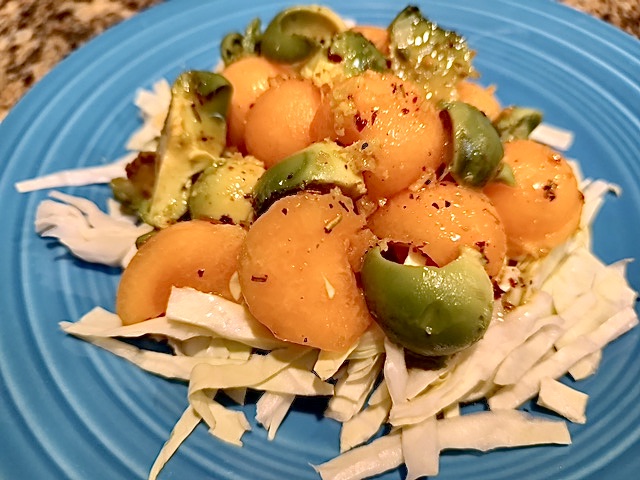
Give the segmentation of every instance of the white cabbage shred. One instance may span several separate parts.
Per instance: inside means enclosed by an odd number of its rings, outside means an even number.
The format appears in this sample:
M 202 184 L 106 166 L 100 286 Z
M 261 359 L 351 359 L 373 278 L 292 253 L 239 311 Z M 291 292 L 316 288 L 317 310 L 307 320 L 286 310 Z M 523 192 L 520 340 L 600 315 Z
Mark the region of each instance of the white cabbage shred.
M 506 297 L 516 308 L 507 312 L 496 302 L 494 317 L 484 337 L 475 345 L 451 357 L 445 365 L 433 371 L 407 366 L 404 350 L 387 339 L 375 323 L 345 352 L 328 352 L 294 345 L 278 340 L 250 314 L 243 302 L 237 275 L 229 283 L 235 302 L 187 288 L 173 288 L 165 315 L 134 325 L 123 325 L 117 315 L 97 307 L 74 323 L 62 322 L 60 328 L 160 376 L 185 380 L 189 384 L 188 405 L 150 469 L 149 478 L 155 480 L 164 465 L 199 423 L 204 422 L 213 436 L 239 446 L 250 426 L 244 412 L 225 408 L 216 398 L 222 393 L 242 405 L 248 388 L 264 392 L 256 404 L 256 420 L 273 440 L 297 396 L 330 396 L 325 416 L 341 422 L 340 456 L 314 468 L 324 480 L 366 479 L 406 463 L 408 480 L 438 474 L 440 452 L 451 449 L 487 450 L 542 444 L 568 444 L 572 442 L 565 421 L 537 417 L 515 409 L 536 396 L 539 404 L 573 422 L 584 423 L 588 396 L 557 379 L 569 374 L 576 381 L 594 374 L 601 360 L 603 347 L 637 325 L 636 294 L 626 281 L 626 258 L 607 266 L 591 253 L 590 227 L 607 194 L 620 194 L 619 187 L 600 180 L 582 179 L 577 164 L 572 163 L 585 197 L 580 229 L 572 238 L 539 261 L 508 268 L 500 280 Z M 135 240 L 151 228 L 140 224 L 109 204 L 107 214 L 86 199 L 53 191 L 37 210 L 35 226 L 39 235 L 56 238 L 82 260 L 123 267 L 135 252 Z M 61 172 L 15 184 L 19 191 L 103 183 L 124 174 L 124 167 L 138 151 L 155 149 L 171 98 L 170 85 L 163 81 L 137 93 L 136 102 L 145 123 L 131 137 L 126 149 L 134 151 L 113 164 Z M 560 150 L 567 150 L 574 138 L 570 132 L 544 124 L 536 129 L 531 137 Z M 174 354 L 143 350 L 118 338 L 133 338 L 149 335 L 168 341 Z M 490 410 L 467 414 L 460 404 L 485 398 Z M 424 264 L 424 257 L 409 253 L 407 264 Z M 327 296 L 333 297 L 334 287 L 326 281 Z M 526 278 L 522 285 L 512 286 L 518 278 Z
M 106 214 L 99 209 L 96 204 L 86 199 L 56 191 L 52 191 L 49 195 L 53 200 L 48 199 L 41 202 L 36 213 L 35 228 L 37 233 L 44 237 L 53 237 L 68 248 L 75 256 L 89 262 L 104 264 L 110 266 L 122 266 L 137 238 L 153 229 L 147 224 L 137 225 L 134 220 L 117 214 Z

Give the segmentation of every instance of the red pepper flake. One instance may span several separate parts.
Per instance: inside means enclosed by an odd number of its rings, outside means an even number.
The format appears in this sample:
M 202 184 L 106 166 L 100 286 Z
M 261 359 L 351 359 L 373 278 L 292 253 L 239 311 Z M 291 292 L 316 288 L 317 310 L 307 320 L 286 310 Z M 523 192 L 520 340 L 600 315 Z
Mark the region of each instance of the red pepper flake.
M 369 144 L 366 142 L 364 142 L 361 146 L 361 150 L 366 150 L 364 149 L 368 148 Z
M 375 122 L 378 114 L 376 109 L 372 112 L 371 119 L 371 124 L 372 126 Z
M 414 96 L 412 100 L 412 103 L 416 104 L 418 100 L 418 97 L 416 96 Z
M 346 204 L 341 200 L 339 200 L 339 204 L 348 214 L 350 211 Z
M 392 93 L 395 94 L 397 90 L 398 87 L 396 83 L 392 83 Z
M 553 180 L 549 180 L 542 188 L 543 190 L 543 194 L 544 198 L 550 201 L 556 200 L 555 199 L 557 195 L 556 190 L 558 186 Z
M 203 269 L 198 269 L 197 274 L 199 278 L 202 278 L 204 276 L 205 270 Z
M 343 58 L 339 55 L 335 53 L 329 52 L 328 55 L 328 60 L 334 63 L 338 63 L 342 62 Z
M 402 114 L 405 115 L 409 114 L 410 110 L 407 108 L 403 108 L 401 111 Z
M 451 206 L 451 202 L 447 200 L 445 200 L 445 207 L 447 207 L 447 208 Z
M 287 216 L 286 215 L 288 214 L 288 210 L 287 208 L 283 208 L 282 211 L 283 215 Z
M 264 274 L 266 275 L 257 276 L 253 275 L 251 277 L 251 281 L 254 282 L 263 283 L 267 282 L 268 278 L 268 275 Z
M 360 132 L 366 127 L 367 123 L 368 123 L 366 119 L 362 118 L 359 112 L 357 112 L 354 116 L 354 118 L 357 130 Z
M 433 202 L 432 205 L 435 209 L 439 209 L 439 205 L 435 202 Z

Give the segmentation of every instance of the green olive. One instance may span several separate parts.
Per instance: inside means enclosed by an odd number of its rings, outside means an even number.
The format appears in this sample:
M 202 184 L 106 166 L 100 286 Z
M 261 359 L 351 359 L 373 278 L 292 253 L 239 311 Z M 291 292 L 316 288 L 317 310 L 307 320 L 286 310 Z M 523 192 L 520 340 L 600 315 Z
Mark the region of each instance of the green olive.
M 285 63 L 296 63 L 309 57 L 321 46 L 329 43 L 334 35 L 346 29 L 343 21 L 336 13 L 326 7 L 314 6 L 301 6 L 289 8 L 281 12 L 270 22 L 262 36 L 260 47 L 261 54 L 273 61 Z
M 328 189 L 335 186 L 339 187 L 345 195 L 355 198 L 362 196 L 366 191 L 362 174 L 355 166 L 351 151 L 343 148 L 331 142 L 319 142 L 289 157 L 267 170 L 258 181 L 253 191 L 254 207 L 258 214 L 264 212 L 273 202 L 282 197 L 309 188 L 315 188 Z
M 372 315 L 390 339 L 415 354 L 427 356 L 437 356 L 450 355 L 467 348 L 482 338 L 491 320 L 493 307 L 493 289 L 491 281 L 485 271 L 480 253 L 473 249 L 464 249 L 457 259 L 442 268 L 402 265 L 384 258 L 378 246 L 366 253 L 361 272 L 361 279 L 366 302 Z
M 504 152 L 501 140 L 496 130 L 489 119 L 477 108 L 464 102 L 455 101 L 444 104 L 444 111 L 448 114 L 451 124 L 453 139 L 453 157 L 449 168 L 452 175 L 457 182 L 473 187 L 482 187 L 497 175 Z

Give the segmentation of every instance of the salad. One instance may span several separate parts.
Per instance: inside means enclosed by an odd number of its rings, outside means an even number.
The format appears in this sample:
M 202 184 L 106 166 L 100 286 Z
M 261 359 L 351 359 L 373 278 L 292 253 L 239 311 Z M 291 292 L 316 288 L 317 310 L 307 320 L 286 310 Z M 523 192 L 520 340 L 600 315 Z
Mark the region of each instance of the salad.
M 489 449 L 545 443 L 570 443 L 566 423 L 533 417 L 515 409 L 537 394 L 539 403 L 574 422 L 584 422 L 586 396 L 556 380 L 567 372 L 576 380 L 595 372 L 602 347 L 637 324 L 634 293 L 624 281 L 625 261 L 607 267 L 590 253 L 589 226 L 604 195 L 613 188 L 605 182 L 582 180 L 576 167 L 539 139 L 540 112 L 523 107 L 501 107 L 492 90 L 476 84 L 471 51 L 462 37 L 431 22 L 414 6 L 403 9 L 388 27 L 351 26 L 327 8 L 313 6 L 285 9 L 263 29 L 257 21 L 223 39 L 220 72 L 187 71 L 177 78 L 170 90 L 159 86 L 145 111 L 149 120 L 134 139 L 141 153 L 126 161 L 126 175 L 111 181 L 118 208 L 108 216 L 83 199 L 57 193 L 40 207 L 36 227 L 41 234 L 56 236 L 82 259 L 125 266 L 113 314 L 98 308 L 63 329 L 128 359 L 156 374 L 189 381 L 189 405 L 151 470 L 152 479 L 188 434 L 203 420 L 220 440 L 238 444 L 249 425 L 242 413 L 224 408 L 216 399 L 223 392 L 241 404 L 248 388 L 265 392 L 257 403 L 257 417 L 273 437 L 297 395 L 330 396 L 325 415 L 342 423 L 341 456 L 315 468 L 323 478 L 363 478 L 406 464 L 411 478 L 436 474 L 441 449 Z M 172 354 L 147 351 L 113 338 L 153 335 L 170 343 Z M 486 397 L 490 411 L 460 416 L 460 405 Z M 78 237 L 79 225 L 95 232 L 100 244 Z M 391 433 L 377 437 L 386 424 Z

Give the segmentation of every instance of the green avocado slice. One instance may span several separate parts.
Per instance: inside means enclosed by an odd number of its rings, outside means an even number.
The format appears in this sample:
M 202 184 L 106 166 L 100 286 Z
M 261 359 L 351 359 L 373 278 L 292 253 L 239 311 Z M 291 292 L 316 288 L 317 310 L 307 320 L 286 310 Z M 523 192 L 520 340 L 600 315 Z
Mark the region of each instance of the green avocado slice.
M 192 183 L 192 177 L 202 171 L 219 157 L 225 147 L 226 139 L 226 117 L 232 90 L 230 83 L 220 75 L 203 71 L 188 71 L 181 74 L 172 86 L 172 97 L 168 114 L 158 146 L 155 181 L 151 198 L 145 211 L 141 212 L 142 219 L 147 223 L 158 228 L 163 228 L 175 222 L 187 212 L 187 202 Z
M 366 190 L 361 172 L 357 170 L 351 157 L 352 152 L 331 142 L 319 142 L 291 156 L 270 168 L 260 177 L 253 190 L 253 201 L 255 210 L 258 215 L 266 211 L 271 204 L 281 197 L 309 188 L 329 188 L 336 186 L 340 188 L 344 194 L 353 198 L 358 198 L 364 194 Z

